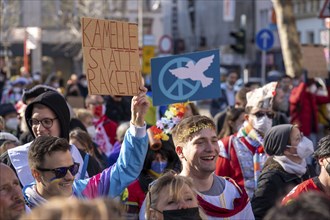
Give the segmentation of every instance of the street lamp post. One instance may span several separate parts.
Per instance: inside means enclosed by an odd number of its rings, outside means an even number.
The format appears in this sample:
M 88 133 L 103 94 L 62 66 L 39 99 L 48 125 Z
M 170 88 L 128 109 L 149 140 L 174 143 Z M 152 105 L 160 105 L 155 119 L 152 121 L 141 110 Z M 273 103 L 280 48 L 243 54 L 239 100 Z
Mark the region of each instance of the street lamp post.
M 143 0 L 137 0 L 138 2 L 138 31 L 139 43 L 138 41 L 139 45 L 139 48 L 142 48 L 143 44 Z

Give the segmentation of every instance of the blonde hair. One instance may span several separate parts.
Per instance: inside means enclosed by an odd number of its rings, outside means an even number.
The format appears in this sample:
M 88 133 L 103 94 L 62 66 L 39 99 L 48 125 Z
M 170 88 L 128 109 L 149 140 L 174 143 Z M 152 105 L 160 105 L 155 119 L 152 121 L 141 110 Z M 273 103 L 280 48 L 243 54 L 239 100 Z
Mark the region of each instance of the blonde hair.
M 1 115 L 0 118 L 0 131 L 4 130 L 5 126 L 5 121 L 3 117 Z
M 169 171 L 155 181 L 153 185 L 151 185 L 149 190 L 146 196 L 147 203 L 146 204 L 146 213 L 147 219 L 150 219 L 150 208 L 156 208 L 157 204 L 162 198 L 159 197 L 162 190 L 163 191 L 168 185 L 168 190 L 167 194 L 175 201 L 179 200 L 180 194 L 181 191 L 188 186 L 192 191 L 197 198 L 197 194 L 191 178 L 179 175 L 178 175 L 173 171 Z M 200 216 L 204 218 L 205 214 L 200 208 Z
M 75 116 L 81 121 L 83 121 L 88 117 L 89 117 L 93 118 L 93 114 L 88 110 L 83 108 L 79 108 L 77 109 L 78 108 L 74 109 Z
M 118 140 L 121 144 L 123 142 L 124 138 L 125 135 L 127 130 L 128 130 L 130 126 L 130 122 L 128 121 L 126 122 L 122 122 L 117 128 L 116 132 L 116 136 L 117 142 Z
M 28 214 L 21 217 L 21 220 L 27 220 L 31 219 L 36 220 L 66 220 L 70 219 L 77 220 L 86 220 L 95 219 L 102 220 L 115 219 L 124 220 L 126 216 L 123 207 L 118 203 L 108 198 L 100 198 L 92 200 L 80 200 L 76 198 L 62 199 L 64 198 L 56 198 L 51 200 L 43 205 L 35 208 Z

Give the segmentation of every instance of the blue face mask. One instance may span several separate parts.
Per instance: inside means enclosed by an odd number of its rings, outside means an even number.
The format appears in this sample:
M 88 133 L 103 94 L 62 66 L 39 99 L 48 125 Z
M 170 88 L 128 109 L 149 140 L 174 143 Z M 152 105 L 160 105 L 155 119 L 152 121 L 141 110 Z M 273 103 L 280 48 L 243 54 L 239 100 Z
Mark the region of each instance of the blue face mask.
M 153 161 L 151 164 L 151 170 L 152 170 L 157 173 L 159 174 L 163 173 L 167 165 L 167 162 L 166 161 L 164 162 Z

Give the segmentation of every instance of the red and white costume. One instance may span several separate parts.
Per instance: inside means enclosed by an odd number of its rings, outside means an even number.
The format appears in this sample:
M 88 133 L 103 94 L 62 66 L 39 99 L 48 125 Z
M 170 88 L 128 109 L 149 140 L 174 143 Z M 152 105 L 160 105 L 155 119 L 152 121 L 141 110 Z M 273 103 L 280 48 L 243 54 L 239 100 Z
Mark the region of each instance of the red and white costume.
M 311 178 L 303 182 L 292 189 L 283 199 L 281 203 L 283 204 L 281 205 L 285 205 L 289 203 L 303 193 L 310 191 L 318 191 L 322 192 L 322 186 L 320 182 L 318 177 L 313 177 L 315 178 Z

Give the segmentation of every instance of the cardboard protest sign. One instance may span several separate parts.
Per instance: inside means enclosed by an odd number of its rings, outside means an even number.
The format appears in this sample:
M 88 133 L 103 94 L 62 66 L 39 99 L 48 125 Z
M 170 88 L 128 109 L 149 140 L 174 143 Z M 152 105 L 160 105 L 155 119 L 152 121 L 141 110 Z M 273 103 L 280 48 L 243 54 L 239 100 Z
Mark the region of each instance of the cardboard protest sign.
M 82 42 L 83 51 L 84 69 L 88 83 L 88 88 L 89 94 L 130 96 L 138 94 L 141 78 L 139 58 L 138 35 L 138 29 L 137 24 L 118 21 L 107 20 L 88 18 L 83 17 L 81 20 Z
M 69 103 L 72 108 L 85 108 L 85 102 L 84 97 L 80 96 L 67 96 L 66 99 L 68 103 Z
M 151 59 L 152 74 L 151 72 L 152 84 L 153 105 L 157 106 L 161 105 L 189 101 L 216 98 L 220 96 L 220 59 L 219 50 L 213 50 L 209 51 L 199 52 L 175 56 L 171 56 Z
M 317 77 L 326 78 L 328 77 L 328 73 L 326 59 L 323 49 L 325 48 L 311 45 L 302 45 L 301 50 L 302 48 L 302 60 L 303 68 L 305 68 L 308 72 L 308 77 L 312 78 L 313 77 Z

